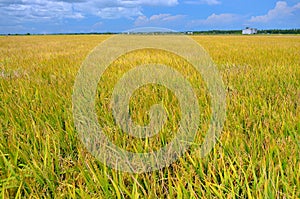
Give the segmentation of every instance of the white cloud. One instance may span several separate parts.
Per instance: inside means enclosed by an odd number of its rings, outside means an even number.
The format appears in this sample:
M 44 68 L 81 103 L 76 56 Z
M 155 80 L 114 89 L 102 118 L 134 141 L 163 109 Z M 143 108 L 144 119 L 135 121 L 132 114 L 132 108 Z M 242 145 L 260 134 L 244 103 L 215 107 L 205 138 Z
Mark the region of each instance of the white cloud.
M 230 24 L 239 20 L 240 16 L 235 14 L 226 13 L 220 14 L 219 15 L 214 13 L 205 19 L 195 20 L 191 21 L 190 25 L 195 26 L 202 26 L 200 25 L 207 26 L 226 25 Z
M 0 0 L 0 4 L 1 22 L 3 19 L 3 22 L 8 21 L 8 20 L 21 22 L 24 21 L 42 21 L 54 19 L 71 18 L 75 19 L 79 19 L 84 18 L 83 14 L 75 11 L 72 7 L 72 4 L 64 2 L 51 1 L 33 0 L 26 0 L 8 1 Z
M 178 4 L 178 0 L 130 0 L 126 1 L 123 2 L 134 2 L 136 6 L 137 5 L 144 5 L 161 6 L 173 6 Z
M 134 8 L 116 7 L 107 7 L 109 8 L 104 8 L 98 9 L 96 13 L 94 14 L 102 18 L 107 19 L 115 19 L 124 17 L 129 18 L 131 18 L 137 16 L 142 15 L 142 14 L 139 8 L 133 7 Z
M 142 6 L 174 6 L 178 4 L 178 0 L 90 0 L 83 3 L 78 3 L 75 7 L 82 12 L 83 12 L 98 16 L 104 19 L 111 19 L 122 18 L 122 17 L 126 18 L 130 18 L 143 15 L 142 14 Z
M 189 0 L 184 2 L 187 4 L 202 4 L 213 5 L 217 5 L 221 4 L 221 1 L 217 0 Z
M 275 8 L 268 11 L 269 12 L 265 15 L 257 16 L 252 16 L 249 22 L 265 23 L 274 22 L 284 22 L 285 20 L 290 21 L 297 18 L 299 21 L 300 16 L 298 11 L 300 11 L 300 3 L 297 4 L 293 6 L 288 6 L 288 4 L 284 1 L 278 1 L 276 4 Z
M 130 18 L 142 15 L 142 6 L 173 6 L 178 4 L 178 0 L 0 0 L 0 24 L 5 23 L 8 19 L 11 22 L 16 21 L 20 22 L 25 21 L 33 21 L 58 20 L 66 18 L 81 19 L 88 15 L 98 16 L 104 19 L 121 18 Z
M 179 15 L 163 14 L 159 14 L 157 15 L 153 15 L 150 17 L 149 18 L 143 15 L 140 16 L 136 19 L 135 24 L 137 26 L 147 26 L 164 25 L 171 25 L 175 23 L 177 23 L 181 20 L 185 18 L 185 15 Z

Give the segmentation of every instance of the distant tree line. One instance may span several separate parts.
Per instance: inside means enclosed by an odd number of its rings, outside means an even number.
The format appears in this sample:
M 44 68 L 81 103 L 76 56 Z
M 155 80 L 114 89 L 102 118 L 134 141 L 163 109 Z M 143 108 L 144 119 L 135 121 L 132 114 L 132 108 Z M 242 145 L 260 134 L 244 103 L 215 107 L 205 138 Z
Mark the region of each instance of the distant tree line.
M 49 33 L 43 34 L 35 33 L 37 34 L 25 33 L 18 33 L 10 34 L 12 33 L 4 34 L 0 34 L 0 35 L 9 36 L 21 36 L 38 35 L 108 35 L 117 34 L 119 33 L 109 32 L 100 32 L 102 33 L 95 32 L 83 33 L 79 33 L 73 32 L 75 33 Z
M 178 34 L 185 34 L 204 35 L 209 35 L 228 34 L 235 34 L 237 35 L 242 34 L 242 30 L 210 30 L 206 31 L 192 31 L 177 33 Z M 256 34 L 300 34 L 300 29 L 270 29 L 266 30 L 258 30 L 258 33 Z M 106 32 L 104 33 L 92 32 L 90 33 L 60 33 L 48 34 L 51 35 L 80 35 L 99 34 L 119 34 L 121 33 L 113 32 Z M 26 34 L 0 34 L 1 35 L 33 35 L 29 33 L 24 33 Z M 42 35 L 40 34 L 33 34 L 36 35 Z
M 242 34 L 242 30 L 211 30 L 207 31 L 190 31 L 197 35 L 198 34 L 206 35 L 219 34 Z
M 300 29 L 270 29 L 266 30 L 258 30 L 258 33 L 256 34 L 300 34 Z M 193 34 L 211 35 L 218 34 L 242 34 L 242 30 L 210 30 L 208 31 L 193 31 Z
M 300 34 L 300 29 L 271 29 L 269 30 L 258 30 L 258 34 Z

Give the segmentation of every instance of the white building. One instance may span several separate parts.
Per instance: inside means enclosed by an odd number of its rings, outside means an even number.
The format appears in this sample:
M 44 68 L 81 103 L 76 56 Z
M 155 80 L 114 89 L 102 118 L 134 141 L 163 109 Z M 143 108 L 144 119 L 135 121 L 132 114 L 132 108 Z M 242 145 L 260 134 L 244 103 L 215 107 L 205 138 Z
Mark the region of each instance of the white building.
M 246 29 L 242 30 L 242 34 L 244 35 L 257 34 L 257 32 L 258 32 L 256 28 L 251 28 L 247 27 Z

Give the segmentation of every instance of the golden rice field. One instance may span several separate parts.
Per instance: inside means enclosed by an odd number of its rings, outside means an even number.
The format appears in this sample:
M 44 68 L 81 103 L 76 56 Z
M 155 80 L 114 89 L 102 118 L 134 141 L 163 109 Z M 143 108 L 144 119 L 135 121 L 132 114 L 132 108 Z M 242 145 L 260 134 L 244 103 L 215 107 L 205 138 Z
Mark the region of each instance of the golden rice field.
M 108 137 L 119 146 L 134 152 L 143 152 L 162 147 L 172 140 L 173 135 L 169 132 L 177 130 L 180 117 L 178 102 L 173 94 L 163 87 L 152 85 L 142 87 L 132 97 L 130 104 L 132 116 L 136 123 L 144 124 L 150 121 L 147 111 L 154 103 L 163 102 L 168 113 L 168 121 L 163 131 L 154 138 L 144 139 L 132 138 L 123 134 L 115 126 L 109 103 L 112 89 L 122 74 L 132 67 L 154 61 L 172 66 L 186 77 L 195 89 L 201 110 L 200 126 L 194 144 L 181 158 L 168 167 L 160 170 L 141 174 L 124 173 L 107 167 L 91 155 L 83 145 L 74 126 L 72 110 L 72 93 L 76 74 L 88 54 L 101 42 L 111 37 L 103 35 L 70 36 L 0 36 L 0 198 L 300 198 L 300 36 L 192 36 L 210 55 L 219 70 L 226 88 L 226 119 L 220 139 L 208 156 L 201 158 L 190 151 L 199 147 L 207 129 L 210 116 L 209 97 L 201 77 L 195 73 L 189 63 L 165 52 L 148 49 L 124 55 L 114 62 L 105 73 L 99 83 L 97 102 L 98 119 Z

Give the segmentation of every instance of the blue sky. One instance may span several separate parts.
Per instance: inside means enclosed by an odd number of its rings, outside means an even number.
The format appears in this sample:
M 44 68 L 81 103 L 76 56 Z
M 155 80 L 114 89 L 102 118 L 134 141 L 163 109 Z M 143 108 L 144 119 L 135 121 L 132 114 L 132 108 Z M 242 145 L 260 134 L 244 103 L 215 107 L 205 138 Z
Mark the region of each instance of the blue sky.
M 0 34 L 15 33 L 60 33 L 83 32 L 117 32 L 140 27 L 159 27 L 172 29 L 178 31 L 194 30 L 231 29 L 241 29 L 247 26 L 263 29 L 284 28 L 300 28 L 300 0 L 294 0 L 281 1 L 271 0 L 266 1 L 260 0 L 72 0 L 0 0 Z

